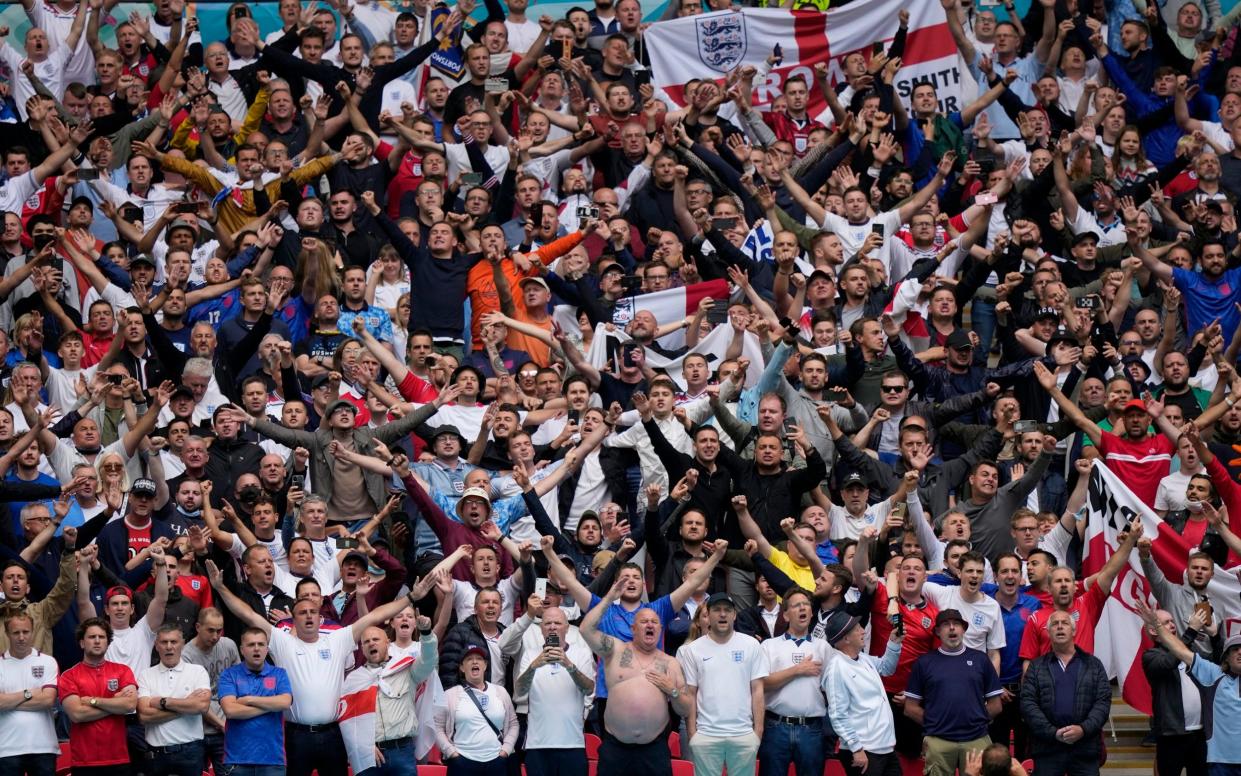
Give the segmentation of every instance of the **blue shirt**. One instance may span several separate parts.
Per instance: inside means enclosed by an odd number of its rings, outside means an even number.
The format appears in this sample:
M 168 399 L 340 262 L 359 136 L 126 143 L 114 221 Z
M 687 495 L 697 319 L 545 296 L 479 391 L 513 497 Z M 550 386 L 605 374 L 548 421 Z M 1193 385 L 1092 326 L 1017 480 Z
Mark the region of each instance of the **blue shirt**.
M 1204 728 L 1211 732 L 1207 742 L 1207 762 L 1214 764 L 1241 764 L 1241 684 L 1238 677 L 1225 674 L 1217 664 L 1195 655 L 1190 671 L 1194 679 L 1204 686 L 1202 709 Z
M 1180 291 L 1187 311 L 1189 331 L 1197 331 L 1204 328 L 1218 318 L 1227 341 L 1230 342 L 1232 335 L 1241 319 L 1235 306 L 1235 302 L 1241 302 L 1241 269 L 1226 270 L 1217 281 L 1209 281 L 1203 273 L 1177 268 L 1173 268 L 1173 284 Z
M 986 710 L 985 699 L 1002 695 L 1003 689 L 988 656 L 981 651 L 965 647 L 955 654 L 946 654 L 941 648 L 922 655 L 914 663 L 906 688 L 906 695 L 920 702 L 924 710 L 924 734 L 955 742 L 973 741 L 987 735 L 991 717 Z
M 663 649 L 663 633 L 678 614 L 672 605 L 670 597 L 666 595 L 653 601 L 642 603 L 632 611 L 628 610 L 617 601 L 610 605 L 601 617 L 598 627 L 599 631 L 623 642 L 633 642 L 633 624 L 638 611 L 648 609 L 655 611 L 659 617 L 662 629 L 658 648 Z M 607 697 L 604 668 L 601 663 L 597 675 L 596 697 Z M 590 604 L 585 611 L 592 609 L 602 601 L 599 596 L 592 594 Z
M 1006 646 L 1000 650 L 1001 662 L 1000 679 L 1003 684 L 1017 683 L 1022 677 L 1022 662 L 1019 656 L 1021 640 L 1026 622 L 1033 613 L 1041 608 L 1041 601 L 1020 591 L 1013 609 L 1007 609 L 1000 603 L 1006 638 Z M 994 584 L 990 591 L 985 584 L 982 588 L 986 594 L 996 599 Z
M 336 328 L 345 333 L 352 333 L 352 321 L 356 318 L 362 319 L 368 332 L 376 339 L 382 342 L 391 342 L 393 338 L 393 331 L 392 324 L 389 314 L 383 308 L 363 303 L 363 307 L 356 311 L 347 309 L 342 301 Z
M 224 737 L 225 763 L 231 765 L 285 765 L 283 729 L 283 716 L 281 712 L 272 711 L 247 719 L 229 719 Z M 258 675 L 241 662 L 223 670 L 218 681 L 218 694 L 220 698 L 253 696 L 268 697 L 292 693 L 291 685 L 284 669 L 264 663 Z
M 61 483 L 56 479 L 40 472 L 35 479 L 29 481 L 20 479 L 16 474 L 12 472 L 5 477 L 6 482 L 49 485 L 59 487 Z M 20 502 L 11 502 L 7 505 L 10 511 L 16 538 L 24 535 L 20 514 L 23 507 L 32 502 L 24 501 Z M 50 514 L 52 510 L 52 501 L 43 501 L 48 508 Z

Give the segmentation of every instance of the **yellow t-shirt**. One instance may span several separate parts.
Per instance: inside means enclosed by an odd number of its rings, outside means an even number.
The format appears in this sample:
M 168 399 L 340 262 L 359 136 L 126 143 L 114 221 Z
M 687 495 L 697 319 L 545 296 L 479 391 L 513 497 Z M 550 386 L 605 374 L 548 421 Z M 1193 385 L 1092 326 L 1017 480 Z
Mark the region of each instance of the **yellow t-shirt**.
M 815 577 L 810 567 L 806 565 L 795 564 L 787 553 L 774 547 L 768 561 L 786 575 L 797 585 L 809 591 L 813 592 L 815 588 Z

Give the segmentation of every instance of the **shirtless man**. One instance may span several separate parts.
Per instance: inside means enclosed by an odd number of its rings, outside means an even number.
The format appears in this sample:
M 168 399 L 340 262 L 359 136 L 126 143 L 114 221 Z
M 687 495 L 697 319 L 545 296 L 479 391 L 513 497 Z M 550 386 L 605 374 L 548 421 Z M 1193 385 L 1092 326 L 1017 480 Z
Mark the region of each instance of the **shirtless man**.
M 671 758 L 664 733 L 669 721 L 668 703 L 682 717 L 688 716 L 691 706 L 680 666 L 674 658 L 661 651 L 659 646 L 662 628 L 658 613 L 651 608 L 641 608 L 635 614 L 633 624 L 633 641 L 627 643 L 599 631 L 598 626 L 603 615 L 613 603 L 621 598 L 628 581 L 619 578 L 599 604 L 590 610 L 579 627 L 583 639 L 604 661 L 608 700 L 605 710 L 605 733 L 600 750 L 598 776 L 620 776 L 633 773 L 654 774 L 671 774 Z

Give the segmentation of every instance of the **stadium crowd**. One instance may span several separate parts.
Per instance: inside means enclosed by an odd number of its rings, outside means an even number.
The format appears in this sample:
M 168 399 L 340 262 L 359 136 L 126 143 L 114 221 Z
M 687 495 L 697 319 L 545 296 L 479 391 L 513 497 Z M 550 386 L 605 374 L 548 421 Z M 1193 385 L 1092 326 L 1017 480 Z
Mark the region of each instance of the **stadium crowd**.
M 1098 645 L 1104 604 L 1132 559 L 1150 585 L 1140 666 L 1154 696 L 1151 735 L 1159 776 L 1241 774 L 1241 634 L 1226 627 L 1241 601 L 1211 599 L 1206 589 L 1241 561 L 1241 259 L 1235 206 L 1241 191 L 1241 12 L 1209 2 L 1035 0 L 1031 8 L 942 0 L 969 99 L 945 112 L 933 83 L 900 80 L 910 14 L 902 10 L 892 42 L 784 78 L 771 105 L 753 105 L 781 56 L 684 85 L 684 107 L 654 85 L 638 0 L 600 0 L 554 19 L 521 1 L 279 3 L 280 26 L 260 26 L 248 4 L 226 6 L 227 39 L 203 40 L 184 0 L 165 0 L 119 19 L 116 0 L 21 0 L 31 24 L 21 41 L 1 27 L 0 342 L 5 393 L 0 411 L 0 622 L 0 774 L 82 774 L 409 774 L 431 759 L 454 775 L 674 774 L 674 755 L 700 776 L 819 776 L 833 759 L 849 774 L 894 776 L 919 759 L 927 774 L 1076 774 L 1099 773 L 1113 692 Z M 1089 482 L 1103 464 L 1163 521 L 1158 535 L 1134 519 L 1104 559 L 1087 548 Z M 729 0 L 672 0 L 667 19 L 731 8 Z

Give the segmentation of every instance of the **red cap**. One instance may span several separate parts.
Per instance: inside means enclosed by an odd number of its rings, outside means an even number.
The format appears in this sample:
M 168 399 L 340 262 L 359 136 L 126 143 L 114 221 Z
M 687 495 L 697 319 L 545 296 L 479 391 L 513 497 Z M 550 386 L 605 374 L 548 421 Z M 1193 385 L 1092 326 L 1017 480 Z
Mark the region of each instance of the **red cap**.
M 1147 410 L 1146 406 L 1143 400 L 1135 398 L 1126 403 L 1122 409 L 1122 414 L 1135 409 L 1141 412 L 1145 413 Z
M 120 585 L 109 588 L 107 591 L 104 600 L 105 606 L 115 595 L 123 595 L 127 597 L 132 601 L 133 599 L 133 591 L 128 587 L 123 585 Z

